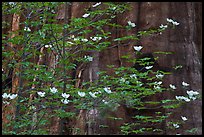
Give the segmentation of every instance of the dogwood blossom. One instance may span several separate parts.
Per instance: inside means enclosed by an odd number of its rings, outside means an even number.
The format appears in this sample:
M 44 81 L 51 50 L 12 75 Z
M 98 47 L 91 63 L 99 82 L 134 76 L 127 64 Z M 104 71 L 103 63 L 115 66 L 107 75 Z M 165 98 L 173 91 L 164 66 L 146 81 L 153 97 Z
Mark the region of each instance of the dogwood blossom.
M 137 78 L 136 74 L 132 74 L 131 73 L 130 78 L 132 78 L 136 79 Z
M 141 46 L 134 46 L 134 48 L 133 46 L 134 50 L 139 51 L 144 47 Z
M 105 104 L 108 104 L 108 102 L 104 100 L 101 101 Z
M 52 92 L 54 94 L 58 92 L 58 90 L 54 87 L 52 88 L 50 88 L 50 92 Z
M 32 30 L 28 27 L 26 27 L 25 26 L 24 31 L 26 31 L 30 32 Z
M 176 96 L 176 99 L 182 101 L 183 100 L 187 102 L 190 102 L 190 99 L 186 97 L 182 96 Z
M 177 128 L 181 127 L 177 124 L 174 124 L 172 125 L 176 128 Z
M 169 88 L 176 89 L 176 86 L 172 84 L 168 85 L 171 87 Z
M 172 24 L 177 26 L 178 24 L 179 26 L 179 23 L 171 19 L 167 18 L 167 22 L 172 23 Z
M 104 90 L 106 92 L 109 94 L 113 91 L 110 90 L 110 87 L 105 87 Z
M 147 66 L 145 67 L 146 69 L 150 69 L 154 66 Z
M 51 49 L 52 45 L 45 45 L 45 48 L 49 48 L 50 47 Z
M 183 116 L 181 116 L 182 120 L 185 121 L 187 120 L 187 118 Z
M 188 94 L 190 99 L 195 100 L 197 95 L 198 95 L 200 94 L 196 91 L 190 90 L 191 91 L 187 91 L 187 95 Z
M 6 99 L 10 97 L 10 94 L 4 93 L 3 93 L 2 97 Z
M 101 37 L 90 37 L 90 39 L 92 39 L 94 41 L 99 41 L 103 38 Z
M 161 74 L 157 74 L 156 77 L 159 78 L 163 78 L 165 76 Z
M 128 25 L 132 27 L 135 27 L 136 26 L 135 23 L 130 22 L 132 21 L 128 21 Z
M 86 18 L 91 14 L 85 14 L 81 17 Z
M 85 96 L 85 92 L 82 92 L 78 91 L 78 95 L 81 97 L 84 97 Z
M 154 82 L 156 85 L 161 85 L 162 83 L 162 81 L 156 82 L 158 81 Z
M 11 100 L 16 98 L 17 96 L 17 94 L 10 94 L 4 93 L 2 96 L 3 98 L 8 99 L 9 98 Z
M 159 27 L 159 28 L 164 29 L 165 29 L 169 26 L 161 24 Z
M 92 6 L 92 7 L 96 7 L 100 5 L 102 3 L 100 2 L 97 3 L 93 5 Z
M 98 97 L 94 94 L 98 94 L 95 92 L 93 93 L 91 92 L 88 93 L 94 98 Z
M 182 85 L 185 86 L 189 86 L 189 84 L 184 82 L 183 80 Z
M 14 94 L 10 95 L 10 98 L 11 100 L 17 97 L 17 94 Z
M 45 92 L 37 92 L 37 93 L 40 97 L 44 97 L 45 96 Z
M 82 42 L 88 42 L 88 39 L 84 38 L 85 39 L 81 39 Z
M 61 102 L 64 104 L 68 104 L 69 102 L 69 100 L 67 99 L 61 99 Z
M 72 45 L 75 44 L 69 41 L 67 43 Z
M 70 95 L 65 93 L 60 94 L 63 96 L 61 97 L 68 98 L 69 98 Z
M 87 56 L 85 55 L 84 57 L 86 60 L 91 62 L 92 60 L 93 62 L 93 57 L 89 56 Z
M 11 102 L 5 101 L 3 101 L 3 104 L 9 105 L 10 103 Z

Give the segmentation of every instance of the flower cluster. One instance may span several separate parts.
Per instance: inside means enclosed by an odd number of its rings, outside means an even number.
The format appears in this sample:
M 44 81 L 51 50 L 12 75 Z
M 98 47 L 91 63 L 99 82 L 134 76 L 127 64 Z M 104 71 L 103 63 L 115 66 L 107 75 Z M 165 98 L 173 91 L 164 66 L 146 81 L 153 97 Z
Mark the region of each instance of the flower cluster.
M 93 5 L 92 6 L 92 7 L 96 7 L 100 5 L 102 3 L 100 2 L 97 3 Z
M 138 52 L 144 47 L 140 46 L 134 46 L 134 48 L 133 46 L 134 50 L 138 51 Z
M 95 41 L 99 41 L 103 38 L 101 37 L 90 37 L 91 40 Z
M 161 24 L 159 27 L 161 29 L 165 29 L 169 26 Z
M 85 92 L 82 92 L 78 91 L 78 95 L 81 97 L 84 97 L 85 96 Z
M 92 60 L 93 62 L 93 57 L 89 56 L 87 56 L 85 55 L 84 57 L 86 60 L 91 62 Z
M 17 96 L 17 94 L 9 94 L 5 93 L 1 96 L 5 99 L 9 99 L 8 98 L 11 100 L 16 98 Z
M 171 19 L 167 18 L 167 22 L 172 23 L 172 24 L 177 26 L 178 24 L 179 26 L 179 23 Z
M 180 101 L 185 100 L 183 101 L 190 102 L 190 99 L 186 97 L 182 96 L 176 96 L 176 99 Z
M 165 76 L 162 74 L 157 74 L 156 77 L 159 78 L 163 78 Z
M 136 26 L 135 23 L 130 22 L 132 21 L 128 21 L 128 25 L 132 27 L 135 27 Z
M 45 48 L 49 48 L 50 47 L 51 49 L 52 45 L 45 45 Z
M 176 88 L 176 86 L 172 84 L 168 85 L 171 86 L 169 87 L 175 90 Z
M 183 116 L 181 116 L 181 117 L 183 121 L 187 121 L 187 118 Z
M 146 66 L 145 69 L 150 69 L 154 66 Z
M 189 84 L 183 81 L 182 84 L 184 86 L 189 86 Z
M 40 97 L 44 97 L 45 96 L 45 92 L 37 92 L 37 93 Z
M 81 17 L 86 18 L 91 14 L 85 14 Z
M 58 90 L 54 87 L 52 88 L 50 88 L 50 92 L 52 92 L 54 94 L 58 92 Z
M 63 93 L 61 94 L 64 99 L 61 99 L 61 102 L 64 104 L 68 104 L 69 102 L 68 98 L 69 98 L 70 95 L 65 93 Z
M 177 128 L 181 127 L 177 124 L 174 124 L 172 125 L 176 128 Z
M 24 31 L 30 32 L 32 30 L 28 27 L 26 27 L 25 26 Z
M 104 90 L 106 92 L 109 94 L 113 91 L 110 90 L 110 87 L 105 87 Z
M 187 93 L 190 99 L 195 100 L 197 95 L 198 95 L 200 94 L 196 91 L 190 90 L 191 91 L 187 91 Z

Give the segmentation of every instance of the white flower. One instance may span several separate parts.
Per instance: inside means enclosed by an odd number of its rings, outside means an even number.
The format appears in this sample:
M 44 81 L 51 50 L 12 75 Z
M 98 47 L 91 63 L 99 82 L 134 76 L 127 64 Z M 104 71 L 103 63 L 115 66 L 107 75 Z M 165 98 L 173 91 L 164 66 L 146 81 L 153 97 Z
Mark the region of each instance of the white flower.
M 55 94 L 55 93 L 59 91 L 54 87 L 52 88 L 50 88 L 50 92 L 51 92 Z
M 177 101 L 178 100 L 182 100 L 181 101 L 183 100 L 187 102 L 190 102 L 190 99 L 186 97 L 182 96 L 176 96 Z
M 122 83 L 126 82 L 125 81 L 125 78 L 120 78 L 119 82 L 120 81 Z
M 78 95 L 81 97 L 84 97 L 85 96 L 85 92 L 82 92 L 78 91 Z
M 89 16 L 91 14 L 85 14 L 81 17 L 85 18 Z
M 185 120 L 186 122 L 187 118 L 182 116 L 181 117 L 184 122 Z
M 65 93 L 62 93 L 62 97 L 67 98 L 69 98 L 70 95 Z
M 176 89 L 176 86 L 172 84 L 168 85 L 171 87 L 169 88 Z
M 85 54 L 84 58 L 89 61 L 93 61 L 93 57 L 89 56 L 86 56 Z
M 133 46 L 134 50 L 139 51 L 144 47 L 141 46 L 134 46 L 134 48 Z
M 9 2 L 9 5 L 14 5 L 16 3 L 14 2 Z
M 196 96 L 200 94 L 196 91 L 194 92 L 192 89 L 191 91 L 187 91 L 187 95 L 188 94 L 190 99 L 195 100 L 196 99 L 195 95 Z
M 74 41 L 79 41 L 81 39 L 77 38 L 74 38 Z
M 164 29 L 165 29 L 169 26 L 161 24 L 159 27 L 159 28 Z
M 89 40 L 85 38 L 86 39 L 82 39 L 81 38 L 82 42 L 87 42 Z
M 165 76 L 161 74 L 157 74 L 156 77 L 159 78 L 163 78 Z
M 98 40 L 99 41 L 103 38 L 101 37 L 90 37 L 90 39 L 94 40 L 92 41 L 97 41 Z
M 145 67 L 146 69 L 150 69 L 154 66 L 147 66 Z
M 65 99 L 61 99 L 61 102 L 64 104 L 68 104 L 69 102 L 69 100 Z
M 1 96 L 6 99 L 10 97 L 10 94 L 5 93 Z
M 111 92 L 110 87 L 106 87 L 104 88 L 105 92 L 107 92 L 109 95 L 112 91 Z
M 130 22 L 132 21 L 128 21 L 128 25 L 132 27 L 135 27 L 136 26 L 135 23 Z
M 9 105 L 11 103 L 7 101 L 3 101 L 3 104 L 5 104 Z
M 73 35 L 71 35 L 71 38 L 75 38 L 75 36 Z
M 68 41 L 67 43 L 73 45 L 71 44 L 75 44 L 73 43 Z
M 182 85 L 185 86 L 189 86 L 189 84 L 184 82 L 183 80 Z
M 31 31 L 29 27 L 25 27 L 24 30 L 25 31 L 31 32 L 29 31 Z
M 96 7 L 102 3 L 100 2 L 97 3 L 93 5 L 92 6 L 92 7 Z
M 105 104 L 108 104 L 108 102 L 104 100 L 101 101 Z
M 13 94 L 9 96 L 11 97 L 10 98 L 11 100 L 16 98 L 17 96 L 17 94 Z
M 50 47 L 51 49 L 52 45 L 45 45 L 45 48 L 49 48 Z
M 37 93 L 40 97 L 44 97 L 45 96 L 45 92 L 37 92 Z
M 161 87 L 157 85 L 157 86 L 154 85 L 155 90 L 156 89 L 160 89 Z
M 110 9 L 113 10 L 114 10 L 118 7 L 114 7 L 112 8 Z
M 161 85 L 162 83 L 162 81 L 158 81 L 160 82 L 155 82 L 156 85 Z
M 176 128 L 177 128 L 181 127 L 177 124 L 174 124 L 172 125 Z
M 171 19 L 167 18 L 167 22 L 172 23 L 172 24 L 177 26 L 178 24 L 179 26 L 179 23 Z
M 135 78 L 136 79 L 137 78 L 136 74 L 134 74 L 130 75 L 131 78 Z
M 96 93 L 89 92 L 90 95 L 94 98 L 98 97 L 94 94 L 98 94 L 95 92 Z

